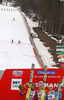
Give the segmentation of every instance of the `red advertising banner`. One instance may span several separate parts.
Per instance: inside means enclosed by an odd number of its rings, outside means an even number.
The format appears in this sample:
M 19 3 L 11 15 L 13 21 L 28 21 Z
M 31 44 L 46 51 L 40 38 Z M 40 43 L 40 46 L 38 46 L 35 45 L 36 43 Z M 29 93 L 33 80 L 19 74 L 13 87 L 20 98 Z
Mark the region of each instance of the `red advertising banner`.
M 25 83 L 29 82 L 30 75 L 30 71 L 32 70 L 28 69 L 12 69 L 14 70 L 10 69 L 8 70 L 6 70 L 3 76 L 0 81 L 0 100 L 25 100 L 25 96 L 21 97 L 20 96 L 18 88 L 19 83 L 20 84 L 27 84 Z M 64 69 L 48 69 L 47 74 L 48 74 L 47 77 L 46 86 L 48 89 L 49 84 L 52 83 L 54 87 L 54 90 L 57 86 L 58 81 L 62 81 L 64 74 Z M 34 71 L 34 75 L 33 82 L 36 83 L 36 87 L 35 90 L 39 89 L 37 88 L 39 87 L 37 87 L 39 82 L 42 81 L 43 81 L 43 77 L 44 69 L 35 69 Z M 62 91 L 62 100 L 64 100 L 64 94 L 63 96 L 64 92 L 64 88 Z
M 64 67 L 64 63 L 60 63 L 60 67 Z

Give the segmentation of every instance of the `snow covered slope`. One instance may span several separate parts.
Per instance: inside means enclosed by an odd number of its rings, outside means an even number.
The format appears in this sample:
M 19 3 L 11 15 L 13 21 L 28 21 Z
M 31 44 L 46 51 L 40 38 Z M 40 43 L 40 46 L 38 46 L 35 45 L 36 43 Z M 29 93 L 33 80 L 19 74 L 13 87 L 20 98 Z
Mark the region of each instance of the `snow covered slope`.
M 13 7 L 9 7 L 1 6 L 0 4 L 0 70 L 11 69 L 18 69 L 27 68 L 31 68 L 31 64 L 34 63 L 35 63 L 36 67 L 36 68 L 40 68 L 40 67 L 39 63 L 38 63 L 34 53 L 33 50 L 33 48 L 30 42 L 28 32 L 23 19 L 21 15 L 17 9 Z M 18 44 L 19 39 L 21 42 L 21 44 Z M 11 42 L 13 38 L 14 43 L 11 43 Z
M 33 40 L 35 44 L 37 49 L 42 61 L 43 61 L 44 65 L 47 65 L 48 68 L 59 68 L 55 65 L 57 64 L 53 61 L 53 56 L 51 55 L 49 51 L 50 47 L 46 47 L 44 44 L 46 43 L 42 42 L 41 42 L 40 38 L 39 40 L 37 33 L 35 33 L 33 28 L 36 27 L 38 27 L 38 22 L 34 22 L 32 19 L 27 16 L 22 12 L 27 21 L 28 25 L 30 28 L 31 33 L 32 33 L 38 37 L 35 38 L 33 38 Z M 53 67 L 54 66 L 56 67 Z

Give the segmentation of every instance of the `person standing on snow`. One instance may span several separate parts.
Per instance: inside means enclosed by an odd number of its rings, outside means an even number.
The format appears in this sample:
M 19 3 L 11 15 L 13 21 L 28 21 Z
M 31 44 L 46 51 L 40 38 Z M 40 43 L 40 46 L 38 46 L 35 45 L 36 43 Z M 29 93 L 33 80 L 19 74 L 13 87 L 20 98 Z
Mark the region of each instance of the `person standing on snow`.
M 36 94 L 35 90 L 34 90 L 36 86 L 35 83 L 32 83 L 30 95 L 29 100 L 36 100 Z M 28 89 L 24 89 L 26 90 L 22 92 L 23 91 L 19 90 L 21 98 L 24 94 L 25 96 L 28 92 Z M 25 87 L 24 86 L 24 88 L 25 88 Z
M 21 43 L 19 39 L 18 44 L 20 44 Z
M 13 18 L 13 22 L 15 19 L 16 18 Z
M 13 43 L 13 38 L 12 41 L 11 43 Z

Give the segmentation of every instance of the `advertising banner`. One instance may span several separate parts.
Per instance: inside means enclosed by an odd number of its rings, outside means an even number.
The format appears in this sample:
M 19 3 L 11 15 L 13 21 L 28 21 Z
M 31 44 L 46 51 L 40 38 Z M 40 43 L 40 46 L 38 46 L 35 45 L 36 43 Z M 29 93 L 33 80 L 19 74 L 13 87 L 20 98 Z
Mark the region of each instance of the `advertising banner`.
M 19 93 L 18 86 L 20 84 L 24 85 L 25 84 L 28 82 L 29 82 L 30 75 L 31 69 L 12 69 L 14 70 L 10 69 L 8 70 L 6 70 L 3 76 L 0 81 L 0 100 L 25 100 L 25 96 L 23 96 L 21 97 Z M 64 76 L 64 69 L 48 69 L 47 74 L 46 85 L 46 89 L 50 89 L 49 88 L 50 83 L 52 83 L 54 87 L 54 89 L 58 87 L 57 86 L 58 81 L 61 81 L 61 83 Z M 36 87 L 35 89 L 37 92 L 38 88 L 38 83 L 41 81 L 43 81 L 44 71 L 44 69 L 35 69 L 34 72 L 33 82 L 36 83 Z M 64 88 L 62 91 L 62 100 L 64 100 Z
M 11 90 L 19 90 L 18 85 L 21 84 L 21 79 L 12 79 L 11 84 Z
M 64 67 L 64 63 L 60 63 L 60 66 L 63 67 Z

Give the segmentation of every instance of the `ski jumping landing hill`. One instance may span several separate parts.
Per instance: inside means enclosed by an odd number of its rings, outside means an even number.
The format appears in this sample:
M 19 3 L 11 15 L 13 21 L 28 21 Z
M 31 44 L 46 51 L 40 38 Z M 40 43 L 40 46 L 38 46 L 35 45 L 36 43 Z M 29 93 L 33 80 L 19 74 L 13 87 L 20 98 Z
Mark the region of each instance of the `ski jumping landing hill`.
M 24 22 L 23 18 L 20 13 L 17 9 L 17 8 L 12 7 L 8 7 L 0 5 L 0 70 L 11 69 L 18 69 L 27 68 L 31 68 L 31 64 L 34 63 L 36 66 L 36 68 L 40 68 L 40 66 L 35 56 L 33 49 L 33 47 L 30 42 L 28 32 Z M 19 39 L 21 43 L 19 45 L 18 43 Z M 10 43 L 12 42 L 12 38 L 14 43 Z
M 33 49 L 33 46 L 31 45 L 27 29 L 24 22 L 22 15 L 20 13 L 16 8 L 12 7 L 7 7 L 0 5 L 0 75 L 2 75 L 2 79 L 1 76 L 0 77 L 0 100 L 24 100 L 25 96 L 21 98 L 18 90 L 18 85 L 21 84 L 26 84 L 28 81 L 29 83 L 30 73 L 31 64 L 34 63 L 36 68 L 41 68 L 38 61 L 35 56 Z M 57 83 L 59 79 L 60 80 L 63 76 L 63 70 L 61 71 L 57 69 L 56 71 L 56 69 L 51 71 L 51 68 L 50 70 L 53 74 L 49 75 L 48 80 L 47 78 L 48 83 L 52 82 L 53 79 L 53 84 Z M 33 82 L 36 83 L 34 82 L 38 83 L 43 80 L 43 75 L 40 75 L 41 72 L 42 74 L 42 69 L 35 69 Z M 21 43 L 19 45 L 18 43 L 19 39 Z M 1 72 L 5 69 L 4 74 Z M 12 38 L 14 43 L 10 43 L 12 42 Z M 64 100 L 64 96 L 63 99 Z M 63 93 L 64 95 L 64 92 Z

